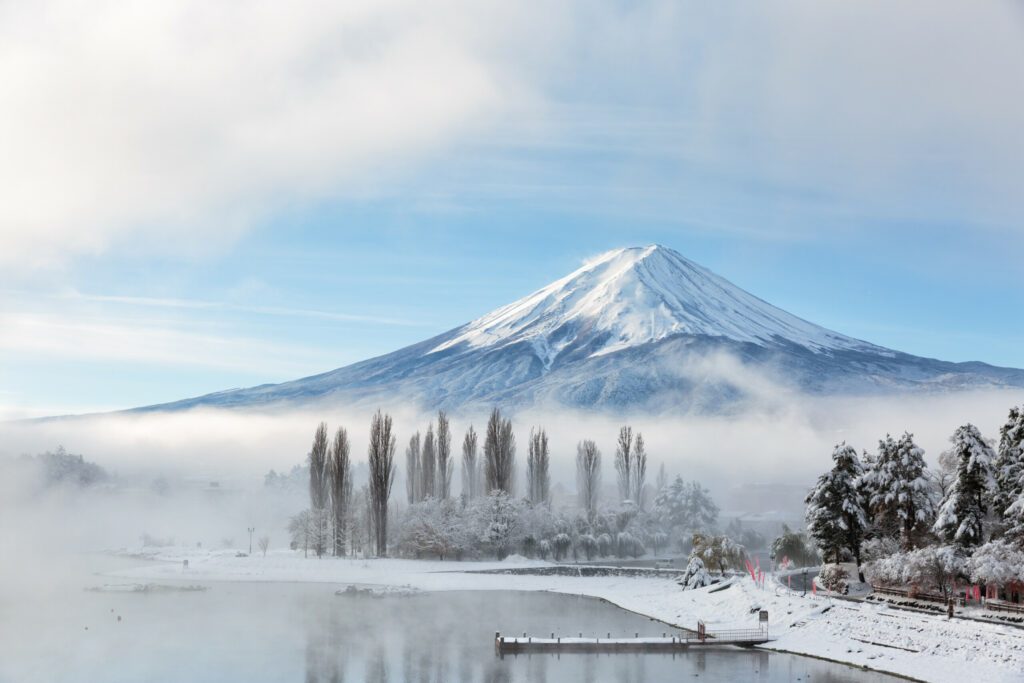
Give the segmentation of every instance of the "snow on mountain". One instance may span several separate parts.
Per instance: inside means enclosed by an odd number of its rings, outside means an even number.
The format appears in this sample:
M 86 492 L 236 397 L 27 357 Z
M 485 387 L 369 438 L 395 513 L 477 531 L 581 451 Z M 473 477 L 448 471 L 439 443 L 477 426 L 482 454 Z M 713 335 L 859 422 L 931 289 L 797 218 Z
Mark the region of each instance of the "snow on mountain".
M 612 250 L 590 261 L 576 271 L 526 297 L 465 325 L 455 337 L 432 349 L 498 347 L 528 340 L 548 367 L 562 351 L 580 343 L 583 337 L 600 337 L 602 341 L 589 347 L 591 357 L 679 335 L 718 337 L 764 345 L 779 342 L 793 343 L 817 351 L 829 349 L 883 350 L 815 325 L 762 301 L 674 251 L 658 245 Z
M 671 412 L 730 412 L 780 388 L 819 395 L 834 394 L 955 390 L 984 387 L 1024 387 L 1024 371 L 990 366 L 983 363 L 950 363 L 901 353 L 833 332 L 776 308 L 668 248 L 654 245 L 613 250 L 593 259 L 574 272 L 525 297 L 458 328 L 397 351 L 319 375 L 280 384 L 226 391 L 139 410 L 166 410 L 205 405 L 231 407 L 319 401 L 372 406 L 414 402 L 429 408 L 466 409 L 498 404 L 508 407 L 554 404 L 579 408 Z

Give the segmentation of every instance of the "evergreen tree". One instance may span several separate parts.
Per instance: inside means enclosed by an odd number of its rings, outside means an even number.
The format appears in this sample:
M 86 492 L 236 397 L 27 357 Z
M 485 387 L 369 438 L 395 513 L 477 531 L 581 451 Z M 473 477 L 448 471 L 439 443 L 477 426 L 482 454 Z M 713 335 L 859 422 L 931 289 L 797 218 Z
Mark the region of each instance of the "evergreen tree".
M 986 519 L 995 485 L 993 470 L 995 454 L 974 425 L 968 424 L 957 429 L 951 440 L 953 447 L 951 451 L 957 464 L 955 478 L 940 507 L 933 531 L 946 541 L 964 548 L 971 548 L 984 543 Z
M 935 515 L 935 505 L 932 495 L 932 485 L 926 474 L 927 467 L 924 461 L 924 451 L 915 444 L 910 433 L 905 434 L 896 442 L 889 436 L 879 444 L 879 452 L 870 476 L 871 499 L 869 503 L 873 520 L 879 533 L 899 539 L 905 549 L 912 549 L 931 526 Z
M 1024 406 L 1011 408 L 1007 421 L 1000 429 L 1000 439 L 997 458 L 994 467 L 994 473 L 996 486 L 993 505 L 995 515 L 1002 517 L 1010 506 L 1024 493 Z
M 860 547 L 868 524 L 863 493 L 858 487 L 864 473 L 855 449 L 844 442 L 836 446 L 832 456 L 834 464 L 831 470 L 819 477 L 817 484 L 805 499 L 807 531 L 827 558 L 831 557 L 835 563 L 841 562 L 843 551 L 849 550 L 860 568 Z

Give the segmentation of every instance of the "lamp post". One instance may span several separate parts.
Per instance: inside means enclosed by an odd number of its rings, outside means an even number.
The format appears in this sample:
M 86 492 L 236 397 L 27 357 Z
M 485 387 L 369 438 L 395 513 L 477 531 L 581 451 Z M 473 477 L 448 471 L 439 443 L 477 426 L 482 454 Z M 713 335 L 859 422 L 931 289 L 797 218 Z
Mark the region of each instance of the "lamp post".
M 249 555 L 253 554 L 252 553 L 252 536 L 256 528 L 252 527 L 248 527 L 247 529 L 249 534 Z

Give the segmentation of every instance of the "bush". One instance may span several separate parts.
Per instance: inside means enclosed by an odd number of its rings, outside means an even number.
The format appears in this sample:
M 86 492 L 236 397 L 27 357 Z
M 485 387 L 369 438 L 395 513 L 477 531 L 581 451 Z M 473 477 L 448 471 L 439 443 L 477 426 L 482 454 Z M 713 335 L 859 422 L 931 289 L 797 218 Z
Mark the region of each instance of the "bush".
M 825 564 L 819 574 L 819 582 L 828 590 L 835 593 L 845 594 L 848 587 L 848 580 L 849 576 L 846 568 L 839 564 Z

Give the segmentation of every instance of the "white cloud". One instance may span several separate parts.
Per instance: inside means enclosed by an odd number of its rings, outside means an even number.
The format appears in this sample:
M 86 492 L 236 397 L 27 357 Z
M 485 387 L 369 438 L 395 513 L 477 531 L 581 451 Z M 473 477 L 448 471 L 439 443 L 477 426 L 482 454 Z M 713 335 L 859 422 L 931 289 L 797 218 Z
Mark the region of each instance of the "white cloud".
M 66 316 L 48 313 L 0 312 L 0 352 L 9 358 L 20 357 L 44 358 L 51 361 L 72 360 L 78 361 L 105 360 L 123 363 L 147 363 L 170 367 L 201 367 L 245 371 L 260 367 L 270 376 L 285 376 L 310 373 L 332 365 L 331 357 L 321 350 L 228 334 L 197 325 L 168 320 L 112 317 L 92 318 L 87 315 Z
M 406 0 L 221 4 L 187 1 L 81 3 L 59 0 L 45 3 L 13 2 L 0 6 L 0 87 L 6 104 L 0 108 L 0 181 L 4 196 L 0 227 L 0 263 L 25 267 L 51 264 L 74 254 L 103 252 L 113 243 L 156 242 L 159 248 L 201 250 L 231 239 L 274 208 L 286 202 L 358 192 L 366 177 L 391 172 L 488 115 L 513 86 L 475 49 L 482 32 L 465 3 L 449 2 L 428 6 Z
M 582 211 L 627 211 L 638 217 L 671 214 L 691 225 L 764 236 L 814 236 L 804 212 L 859 225 L 862 213 L 888 218 L 964 220 L 997 232 L 1020 233 L 1021 203 L 1014 180 L 1024 173 L 1024 142 L 1016 129 L 1024 113 L 1024 93 L 1010 85 L 1024 80 L 1024 39 L 1020 4 L 1009 2 L 809 3 L 784 0 L 761 4 L 652 1 L 623 6 L 443 1 L 427 5 L 406 0 L 224 4 L 163 0 L 144 3 L 17 0 L 0 5 L 0 169 L 0 264 L 28 268 L 127 245 L 159 250 L 201 251 L 227 243 L 277 209 L 324 197 L 349 197 L 393 191 L 416 203 L 400 181 L 411 168 L 425 169 L 422 195 L 457 205 L 480 195 L 572 204 Z M 462 174 L 434 176 L 445 151 L 468 163 Z M 598 156 L 581 167 L 559 155 L 588 150 Z M 756 226 L 742 205 L 757 209 Z

